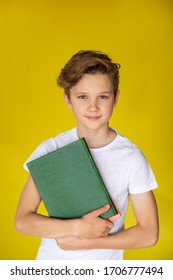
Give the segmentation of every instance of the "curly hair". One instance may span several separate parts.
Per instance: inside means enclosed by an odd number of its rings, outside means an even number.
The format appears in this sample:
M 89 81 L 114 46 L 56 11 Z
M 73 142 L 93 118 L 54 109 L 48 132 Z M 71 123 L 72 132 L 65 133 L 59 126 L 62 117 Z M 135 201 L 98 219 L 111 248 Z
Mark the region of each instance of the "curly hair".
M 113 84 L 114 90 L 114 96 L 116 97 L 117 92 L 119 83 L 119 74 L 120 64 L 118 63 L 113 63 L 111 59 L 104 53 L 99 51 L 85 50 L 87 51 L 81 50 L 80 51 L 73 55 L 70 60 L 66 63 L 63 69 L 62 68 L 60 74 L 57 79 L 57 84 L 64 89 L 64 93 L 70 98 L 70 89 L 77 84 L 84 74 L 94 74 L 96 73 L 107 74 L 110 78 Z

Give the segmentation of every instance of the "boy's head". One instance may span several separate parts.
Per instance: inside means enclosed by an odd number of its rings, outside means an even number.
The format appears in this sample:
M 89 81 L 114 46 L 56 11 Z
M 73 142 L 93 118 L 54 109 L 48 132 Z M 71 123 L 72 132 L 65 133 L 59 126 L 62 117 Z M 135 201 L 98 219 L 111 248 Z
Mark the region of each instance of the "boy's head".
M 81 50 L 71 57 L 71 59 L 69 60 L 61 71 L 60 75 L 57 79 L 57 84 L 64 89 L 64 92 L 70 100 L 70 89 L 77 84 L 84 74 L 94 74 L 96 73 L 107 74 L 110 78 L 113 84 L 114 90 L 114 96 L 116 97 L 118 89 L 119 81 L 119 72 L 120 64 L 116 63 L 113 63 L 111 59 L 105 54 L 101 52 L 97 51 L 91 51 L 89 50 L 85 51 Z

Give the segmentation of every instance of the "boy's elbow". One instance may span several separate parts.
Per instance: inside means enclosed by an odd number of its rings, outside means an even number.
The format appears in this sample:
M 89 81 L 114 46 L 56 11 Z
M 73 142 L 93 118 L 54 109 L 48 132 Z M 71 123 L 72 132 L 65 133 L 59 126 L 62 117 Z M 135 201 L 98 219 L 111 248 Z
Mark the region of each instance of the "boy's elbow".
M 157 232 L 153 234 L 151 245 L 152 246 L 156 245 L 158 241 L 159 237 L 159 231 L 157 231 Z
M 159 237 L 159 228 L 158 226 L 154 226 L 150 225 L 151 226 L 143 227 L 143 226 L 141 227 L 143 234 L 140 235 L 141 247 L 145 248 L 155 246 L 157 244 Z
M 158 241 L 158 236 L 156 235 L 152 235 L 154 236 L 150 236 L 150 239 L 149 237 L 147 243 L 146 241 L 146 246 L 144 247 L 151 247 L 156 245 Z
M 14 224 L 15 228 L 19 233 L 21 229 L 21 224 L 19 220 L 15 218 Z
M 19 233 L 24 233 L 24 224 L 22 219 L 16 217 L 14 223 L 14 225 L 16 229 Z
M 148 242 L 147 247 L 155 246 L 157 244 L 159 237 L 159 229 L 157 228 L 155 229 L 150 231 L 150 234 L 148 234 Z

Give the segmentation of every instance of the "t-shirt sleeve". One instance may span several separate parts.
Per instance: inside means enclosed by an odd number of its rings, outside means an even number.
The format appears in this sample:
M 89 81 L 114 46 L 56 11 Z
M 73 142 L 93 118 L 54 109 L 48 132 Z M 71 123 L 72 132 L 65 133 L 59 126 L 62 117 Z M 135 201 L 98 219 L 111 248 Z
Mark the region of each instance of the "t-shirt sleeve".
M 27 165 L 27 163 L 38 158 L 43 156 L 57 149 L 57 145 L 55 141 L 54 142 L 53 138 L 49 138 L 49 139 L 41 143 L 27 159 L 23 165 L 24 169 L 29 172 Z
M 23 166 L 25 170 L 29 172 L 27 165 L 27 163 L 40 157 L 46 154 L 47 154 L 45 147 L 43 144 L 40 144 L 27 159 L 24 163 Z
M 140 149 L 137 149 L 135 152 L 132 162 L 130 170 L 129 187 L 129 192 L 132 194 L 136 194 L 146 192 L 156 188 L 158 186 L 154 175 L 153 172 L 146 159 L 142 152 L 141 153 Z

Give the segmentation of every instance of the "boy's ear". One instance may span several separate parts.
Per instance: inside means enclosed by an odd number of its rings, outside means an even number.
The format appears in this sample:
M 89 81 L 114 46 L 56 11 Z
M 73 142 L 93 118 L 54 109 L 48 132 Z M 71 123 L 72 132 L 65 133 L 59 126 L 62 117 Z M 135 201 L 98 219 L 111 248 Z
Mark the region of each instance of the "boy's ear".
M 120 90 L 117 90 L 116 99 L 115 97 L 114 104 L 114 109 L 116 106 L 119 98 L 120 92 Z
M 71 104 L 70 100 L 66 94 L 64 92 L 63 96 L 66 104 L 70 109 L 72 107 Z

